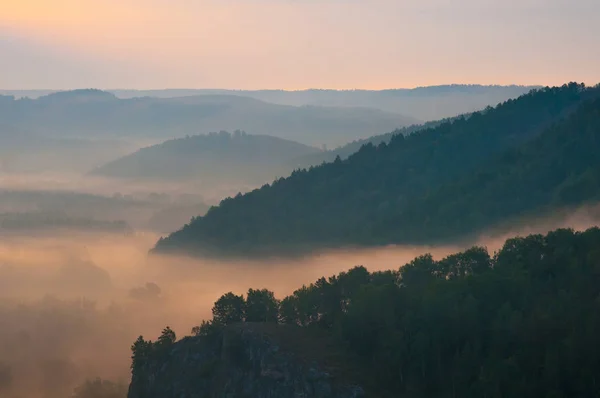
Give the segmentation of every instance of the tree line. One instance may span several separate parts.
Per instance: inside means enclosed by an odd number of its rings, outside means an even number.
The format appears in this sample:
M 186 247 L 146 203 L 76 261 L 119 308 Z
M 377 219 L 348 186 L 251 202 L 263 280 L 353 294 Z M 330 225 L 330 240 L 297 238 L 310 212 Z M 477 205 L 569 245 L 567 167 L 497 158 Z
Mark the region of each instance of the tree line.
M 600 350 L 597 339 L 600 328 L 600 228 L 593 228 L 583 232 L 561 229 L 546 234 L 508 239 L 499 251 L 491 254 L 483 247 L 477 247 L 436 260 L 430 255 L 420 256 L 396 270 L 372 272 L 360 266 L 300 288 L 279 302 L 269 290 L 249 290 L 246 298 L 228 292 L 215 302 L 212 318 L 192 330 L 200 339 L 215 336 L 229 324 L 241 322 L 269 322 L 323 329 L 334 335 L 341 346 L 356 357 L 356 361 L 379 387 L 382 394 L 399 397 L 510 397 L 514 396 L 587 397 L 600 396 Z M 134 346 L 134 366 L 137 359 L 137 350 L 143 343 Z

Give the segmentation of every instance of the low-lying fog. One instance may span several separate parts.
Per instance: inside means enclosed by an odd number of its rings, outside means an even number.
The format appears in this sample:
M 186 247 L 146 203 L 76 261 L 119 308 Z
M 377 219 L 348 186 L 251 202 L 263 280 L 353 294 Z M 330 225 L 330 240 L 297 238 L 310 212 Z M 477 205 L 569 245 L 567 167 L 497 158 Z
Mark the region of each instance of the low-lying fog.
M 49 172 L 37 173 L 5 173 L 0 170 L 0 189 L 9 190 L 53 190 L 74 191 L 85 193 L 110 196 L 117 192 L 124 194 L 129 194 L 137 192 L 159 192 L 174 195 L 190 194 L 202 195 L 207 203 L 218 204 L 221 199 L 228 196 L 233 196 L 239 192 L 245 192 L 255 188 L 255 186 L 237 185 L 230 186 L 226 185 L 212 186 L 208 189 L 199 181 L 183 181 L 167 182 L 163 180 L 155 182 L 149 181 L 143 182 L 84 174 L 74 171 Z
M 74 388 L 88 378 L 98 377 L 128 383 L 131 343 L 141 334 L 154 340 L 163 328 L 169 324 L 180 336 L 188 334 L 193 326 L 210 317 L 213 302 L 224 292 L 244 293 L 249 288 L 270 288 L 280 299 L 302 285 L 361 264 L 371 270 L 396 269 L 418 255 L 429 252 L 438 258 L 466 247 L 390 247 L 365 250 L 361 249 L 330 251 L 292 260 L 271 260 L 267 262 L 202 260 L 180 257 L 148 257 L 147 253 L 158 237 L 153 233 L 138 233 L 132 235 L 62 231 L 38 236 L 5 236 L 0 242 L 0 396 L 8 398 L 67 398 Z M 506 236 L 542 232 L 562 226 L 584 229 L 595 224 L 596 209 L 580 210 L 558 220 L 532 222 L 530 226 L 483 237 L 472 243 L 487 246 L 491 253 L 500 248 Z

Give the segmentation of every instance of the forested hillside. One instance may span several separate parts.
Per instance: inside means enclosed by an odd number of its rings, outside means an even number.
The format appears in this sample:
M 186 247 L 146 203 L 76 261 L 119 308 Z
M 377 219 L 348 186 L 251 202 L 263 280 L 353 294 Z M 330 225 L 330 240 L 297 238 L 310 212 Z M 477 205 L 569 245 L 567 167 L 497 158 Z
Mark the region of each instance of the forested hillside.
M 377 146 L 382 143 L 389 143 L 393 136 L 400 134 L 407 135 L 430 128 L 436 127 L 455 118 L 449 118 L 447 119 L 432 121 L 421 124 L 417 124 L 396 129 L 394 131 L 354 141 L 334 149 L 322 151 L 293 159 L 291 164 L 295 166 L 308 167 L 318 165 L 324 162 L 332 162 L 339 156 L 342 160 L 347 158 L 359 150 L 363 146 L 369 144 Z M 467 115 L 462 115 L 458 117 L 467 117 Z
M 336 159 L 333 163 L 295 172 L 288 178 L 279 180 L 247 194 L 223 200 L 219 206 L 211 208 L 207 214 L 158 242 L 154 251 L 164 252 L 181 250 L 190 253 L 220 253 L 225 249 L 230 253 L 261 253 L 353 245 L 432 241 L 444 238 L 457 238 L 456 232 L 464 233 L 488 226 L 503 217 L 515 216 L 548 205 L 575 204 L 594 197 L 598 159 L 589 155 L 600 148 L 598 137 L 598 89 L 572 83 L 562 87 L 541 89 L 486 110 L 407 136 L 395 135 L 388 144 L 366 145 L 346 160 Z M 555 172 L 538 186 L 523 176 L 547 176 L 549 167 Z M 569 201 L 564 188 L 564 184 L 581 184 Z M 482 168 L 495 179 L 473 174 Z M 474 199 L 487 201 L 487 212 L 477 209 L 482 204 Z M 565 200 L 552 200 L 560 190 Z M 511 195 L 513 202 L 505 204 L 502 199 Z M 485 190 L 480 188 L 489 180 L 492 185 Z M 581 156 L 573 146 L 586 150 Z M 539 141 L 525 144 L 538 136 Z
M 600 201 L 600 98 L 585 103 L 573 114 L 565 120 L 555 124 L 538 137 L 522 146 L 511 149 L 461 179 L 443 185 L 411 200 L 403 209 L 393 209 L 383 218 L 374 223 L 373 234 L 379 237 L 387 236 L 389 240 L 412 241 L 422 241 L 469 233 L 500 222 L 505 218 L 525 214 L 548 214 L 554 209 L 573 207 L 588 202 Z M 399 230 L 393 226 L 401 225 L 406 227 Z
M 561 229 L 544 235 L 533 235 L 508 239 L 500 251 L 491 256 L 484 247 L 475 247 L 437 261 L 429 255 L 420 256 L 397 270 L 370 273 L 361 266 L 301 288 L 279 302 L 269 290 L 250 289 L 245 297 L 229 292 L 218 299 L 213 308 L 213 319 L 191 330 L 200 343 L 209 341 L 242 322 L 263 322 L 272 326 L 264 329 L 283 337 L 282 348 L 291 349 L 324 363 L 335 361 L 333 369 L 339 372 L 357 367 L 362 370 L 353 379 L 355 383 L 366 383 L 372 397 L 474 397 L 595 397 L 599 395 L 600 347 L 597 343 L 600 321 L 600 229 L 594 228 L 583 232 Z M 173 360 L 175 353 L 163 348 L 175 341 L 175 333 L 167 328 L 156 342 L 149 342 L 140 337 L 133 346 L 132 378 L 144 387 L 141 376 L 147 362 L 158 368 Z M 312 341 L 315 329 L 326 331 L 339 345 L 324 346 Z M 174 386 L 185 377 L 175 373 L 169 383 Z M 199 351 L 188 354 L 202 359 L 206 352 Z M 215 375 L 216 365 L 203 375 Z M 204 393 L 201 386 L 193 392 Z
M 292 141 L 265 135 L 251 135 L 237 130 L 233 134 L 223 131 L 219 133 L 189 136 L 185 138 L 170 140 L 160 144 L 141 149 L 131 154 L 106 164 L 92 171 L 92 174 L 131 179 L 180 181 L 185 180 L 193 180 L 208 184 L 244 183 L 251 184 L 261 184 L 278 176 L 288 175 L 291 170 L 292 159 L 319 152 L 318 149 Z

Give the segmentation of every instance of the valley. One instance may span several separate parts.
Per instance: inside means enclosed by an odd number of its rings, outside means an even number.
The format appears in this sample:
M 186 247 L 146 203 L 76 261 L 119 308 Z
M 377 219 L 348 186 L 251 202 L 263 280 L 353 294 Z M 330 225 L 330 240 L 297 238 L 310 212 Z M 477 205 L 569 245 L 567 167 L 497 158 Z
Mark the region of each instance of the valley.
M 60 109 L 77 110 L 77 115 L 43 110 L 35 137 L 11 126 L 0 133 L 8 151 L 40 161 L 30 167 L 3 168 L 0 178 L 0 340 L 0 394 L 10 398 L 146 398 L 204 394 L 258 397 L 267 394 L 348 397 L 447 396 L 447 392 L 494 396 L 542 395 L 549 391 L 576 391 L 593 395 L 593 343 L 596 320 L 598 226 L 600 222 L 598 150 L 600 127 L 600 88 L 573 83 L 537 89 L 520 96 L 450 117 L 370 132 L 344 134 L 344 143 L 329 149 L 261 131 L 252 134 L 240 129 L 199 132 L 181 127 L 122 135 L 107 123 L 113 135 L 134 148 L 115 145 L 114 153 L 88 158 L 85 147 L 78 147 L 80 158 L 59 164 L 37 152 L 45 149 L 64 160 L 82 111 L 81 102 L 95 111 L 118 100 L 97 91 L 62 93 Z M 82 140 L 96 140 L 99 134 L 88 131 Z M 180 103 L 206 103 L 192 97 Z M 32 120 L 17 123 L 33 130 Z M 545 362 L 543 373 L 533 364 Z

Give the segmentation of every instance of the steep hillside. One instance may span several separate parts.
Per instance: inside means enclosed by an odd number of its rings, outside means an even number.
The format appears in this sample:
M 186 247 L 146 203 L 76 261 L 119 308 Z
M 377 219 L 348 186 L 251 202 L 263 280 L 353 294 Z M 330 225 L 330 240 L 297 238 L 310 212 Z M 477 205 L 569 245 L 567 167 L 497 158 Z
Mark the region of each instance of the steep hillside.
M 205 95 L 171 98 L 143 98 L 120 99 L 107 92 L 96 90 L 77 90 L 55 93 L 35 99 L 6 97 L 0 97 L 0 120 L 13 126 L 55 137 L 75 136 L 99 137 L 114 136 L 147 137 L 164 139 L 194 134 L 203 131 L 233 130 L 243 128 L 253 133 L 273 135 L 311 145 L 322 145 L 337 146 L 356 139 L 416 123 L 418 119 L 376 109 L 364 107 L 291 106 L 268 103 L 252 98 L 235 95 Z
M 380 240 L 419 241 L 441 239 L 477 231 L 511 217 L 530 214 L 548 214 L 555 209 L 573 207 L 589 202 L 600 201 L 600 106 L 600 98 L 585 103 L 571 116 L 547 129 L 543 134 L 522 146 L 508 150 L 480 168 L 458 180 L 433 189 L 409 202 L 403 209 L 389 209 L 385 217 L 373 222 L 372 234 Z M 394 226 L 403 225 L 401 229 Z
M 333 162 L 338 156 L 343 160 L 358 151 L 363 146 L 369 144 L 376 146 L 382 143 L 388 143 L 394 135 L 402 134 L 406 136 L 427 129 L 436 127 L 444 123 L 452 121 L 457 118 L 468 117 L 468 115 L 460 115 L 460 116 L 418 124 L 400 128 L 388 133 L 377 135 L 367 138 L 356 140 L 347 144 L 331 150 L 327 150 L 297 158 L 293 160 L 293 166 L 308 167 L 315 165 L 319 165 L 324 162 Z
M 190 253 L 228 252 L 249 253 L 263 253 L 352 245 L 398 243 L 404 241 L 439 239 L 443 234 L 412 234 L 412 227 L 429 222 L 424 209 L 421 217 L 403 213 L 423 197 L 472 174 L 478 168 L 487 167 L 494 157 L 512 148 L 516 148 L 546 130 L 541 140 L 548 142 L 556 130 L 555 122 L 573 113 L 584 101 L 598 97 L 599 88 L 589 89 L 573 83 L 559 88 L 546 88 L 471 115 L 409 136 L 396 135 L 389 144 L 367 145 L 344 161 L 337 159 L 333 163 L 293 173 L 288 179 L 281 179 L 245 195 L 223 200 L 220 205 L 180 230 L 157 242 L 155 252 L 184 251 Z M 581 108 L 575 117 L 594 122 L 594 103 Z M 561 126 L 562 140 L 567 140 L 571 129 L 579 129 L 576 119 L 570 119 Z M 502 216 L 518 215 L 521 209 L 510 208 L 495 200 Z M 573 139 L 586 138 L 582 145 L 597 145 L 593 133 Z M 391 216 L 412 221 L 403 224 L 386 222 Z M 557 165 L 563 173 L 570 171 L 571 164 L 564 162 Z M 474 212 L 473 203 L 467 201 L 465 211 Z M 529 184 L 522 189 L 535 191 L 538 186 Z M 573 160 L 574 152 L 567 152 L 564 159 Z M 463 232 L 481 225 L 465 225 Z M 546 203 L 533 200 L 533 206 Z M 546 167 L 548 163 L 538 163 L 538 167 Z M 558 148 L 551 154 L 556 155 L 562 150 Z M 453 214 L 462 219 L 466 214 Z M 584 193 L 577 200 L 588 198 Z
M 225 132 L 191 136 L 185 138 L 170 140 L 160 144 L 138 150 L 134 153 L 104 165 L 92 171 L 92 174 L 131 179 L 170 180 L 192 180 L 207 184 L 220 184 L 237 183 L 260 184 L 270 181 L 275 177 L 289 174 L 293 168 L 290 164 L 291 160 L 305 155 L 321 152 L 317 149 L 295 142 L 265 135 L 250 135 L 237 130 L 233 135 Z

